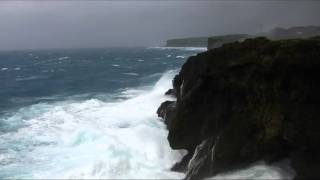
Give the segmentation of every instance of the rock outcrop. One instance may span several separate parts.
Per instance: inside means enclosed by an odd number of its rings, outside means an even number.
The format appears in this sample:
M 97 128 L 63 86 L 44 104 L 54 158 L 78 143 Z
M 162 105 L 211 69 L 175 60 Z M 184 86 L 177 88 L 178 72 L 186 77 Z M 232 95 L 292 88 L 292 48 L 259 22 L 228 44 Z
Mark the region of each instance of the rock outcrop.
M 271 41 L 265 38 L 248 39 L 241 42 L 230 43 L 189 58 L 173 81 L 173 88 L 169 94 L 176 96 L 177 100 L 164 102 L 158 110 L 158 115 L 165 119 L 169 131 L 168 140 L 172 149 L 188 149 L 189 155 L 184 160 L 173 168 L 182 171 L 186 171 L 186 179 L 197 179 L 215 175 L 219 173 L 244 167 L 256 161 L 263 160 L 270 163 L 286 158 L 291 159 L 291 165 L 297 173 L 296 178 L 311 178 L 320 177 L 319 169 L 320 165 L 320 37 L 307 39 Z

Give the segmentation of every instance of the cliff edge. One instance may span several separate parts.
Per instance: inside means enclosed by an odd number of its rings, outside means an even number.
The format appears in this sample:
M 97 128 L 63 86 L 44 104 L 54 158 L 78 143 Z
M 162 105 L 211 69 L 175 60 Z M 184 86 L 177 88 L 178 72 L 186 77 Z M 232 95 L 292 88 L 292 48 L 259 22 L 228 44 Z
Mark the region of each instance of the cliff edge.
M 296 172 L 296 178 L 311 178 L 320 177 L 318 170 L 320 166 L 320 55 L 320 37 L 314 38 L 271 41 L 265 38 L 247 39 L 240 43 L 236 42 L 228 44 L 222 46 L 189 58 L 173 81 L 173 88 L 166 93 L 175 96 L 178 100 L 165 102 L 158 108 L 158 115 L 163 118 L 169 131 L 168 140 L 172 149 L 187 149 L 190 153 L 172 169 L 186 172 L 186 179 L 199 179 L 223 172 L 245 167 L 251 163 L 260 160 L 271 163 L 286 158 L 290 159 L 291 165 Z

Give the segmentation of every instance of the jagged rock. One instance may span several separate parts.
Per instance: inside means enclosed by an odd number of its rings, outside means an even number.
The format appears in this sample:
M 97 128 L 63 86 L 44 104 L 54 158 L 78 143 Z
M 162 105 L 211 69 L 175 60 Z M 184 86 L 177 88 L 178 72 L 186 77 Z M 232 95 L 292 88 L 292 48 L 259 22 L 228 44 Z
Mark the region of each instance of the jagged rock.
M 211 174 L 212 166 L 214 159 L 214 141 L 213 137 L 208 139 L 204 140 L 201 144 L 196 147 L 193 157 L 190 160 L 188 164 L 187 170 L 186 177 L 185 179 L 189 180 L 190 179 L 200 179 L 205 177 Z
M 161 117 L 169 119 L 168 126 L 169 133 L 168 138 L 171 147 L 175 149 L 186 149 L 192 152 L 197 151 L 187 167 L 187 179 L 197 179 L 234 169 L 244 167 L 250 163 L 260 160 L 272 162 L 285 158 L 291 159 L 292 165 L 297 173 L 297 178 L 314 178 L 320 176 L 317 170 L 320 165 L 320 83 L 320 37 L 310 39 L 271 41 L 265 38 L 248 39 L 242 42 L 232 43 L 189 58 L 173 81 L 173 88 L 178 101 L 162 104 L 158 111 Z M 212 153 L 214 143 L 214 153 Z
M 176 163 L 171 169 L 173 171 L 182 172 L 186 172 L 188 167 L 189 162 L 193 156 L 194 154 L 194 152 L 188 152 L 188 154 L 183 157 L 181 161 Z
M 176 92 L 175 94 L 174 89 L 170 89 L 164 93 L 166 94 L 164 95 L 172 96 L 176 96 Z
M 175 114 L 176 102 L 174 101 L 167 101 L 163 102 L 160 106 L 157 111 L 158 116 L 164 119 L 164 122 L 167 126 L 169 129 L 171 126 L 171 120 Z

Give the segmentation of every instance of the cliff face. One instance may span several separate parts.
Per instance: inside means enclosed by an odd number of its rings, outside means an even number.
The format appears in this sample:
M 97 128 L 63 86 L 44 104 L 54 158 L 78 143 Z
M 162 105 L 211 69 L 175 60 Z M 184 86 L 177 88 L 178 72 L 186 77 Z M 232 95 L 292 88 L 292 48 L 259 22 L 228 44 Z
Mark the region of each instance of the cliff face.
M 172 169 L 186 171 L 187 179 L 196 179 L 214 175 L 218 173 L 243 167 L 253 162 L 260 160 L 272 162 L 286 158 L 291 159 L 291 165 L 296 170 L 297 178 L 304 177 L 319 177 L 320 157 L 320 61 L 320 37 L 311 39 L 297 40 L 271 41 L 264 38 L 248 39 L 241 43 L 236 42 L 190 57 L 183 66 L 180 72 L 173 80 L 173 89 L 166 93 L 177 96 L 177 101 L 168 101 L 162 104 L 158 111 L 158 115 L 163 117 L 169 131 L 168 139 L 172 149 L 186 149 L 191 153 Z

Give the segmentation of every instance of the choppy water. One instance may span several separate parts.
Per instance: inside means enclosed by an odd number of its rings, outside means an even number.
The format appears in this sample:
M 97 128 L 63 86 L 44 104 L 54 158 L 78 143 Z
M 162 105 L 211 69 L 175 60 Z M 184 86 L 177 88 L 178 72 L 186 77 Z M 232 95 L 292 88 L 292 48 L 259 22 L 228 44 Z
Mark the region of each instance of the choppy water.
M 167 131 L 163 123 L 156 117 L 156 109 L 167 97 L 162 95 L 171 85 L 171 81 L 176 69 L 180 67 L 187 57 L 200 51 L 197 50 L 149 48 L 112 48 L 104 49 L 61 50 L 47 51 L 0 52 L 0 76 L 1 80 L 0 99 L 0 178 L 146 178 L 181 178 L 182 174 L 170 172 L 168 168 L 181 158 L 181 152 L 171 150 L 166 139 Z
M 173 76 L 185 61 L 187 57 L 204 50 L 195 48 L 109 48 L 107 49 L 52 50 L 32 51 L 0 52 L 0 174 L 0 178 L 135 178 L 157 178 L 168 179 L 185 177 L 180 173 L 176 173 L 169 170 L 172 165 L 180 159 L 185 152 L 171 150 L 166 138 L 168 133 L 162 121 L 157 118 L 156 111 L 160 104 L 167 99 L 163 94 L 170 87 Z M 262 170 L 257 166 L 248 170 L 219 176 L 219 178 L 238 177 L 278 177 L 275 170 L 267 167 Z M 243 176 L 249 173 L 255 176 Z

